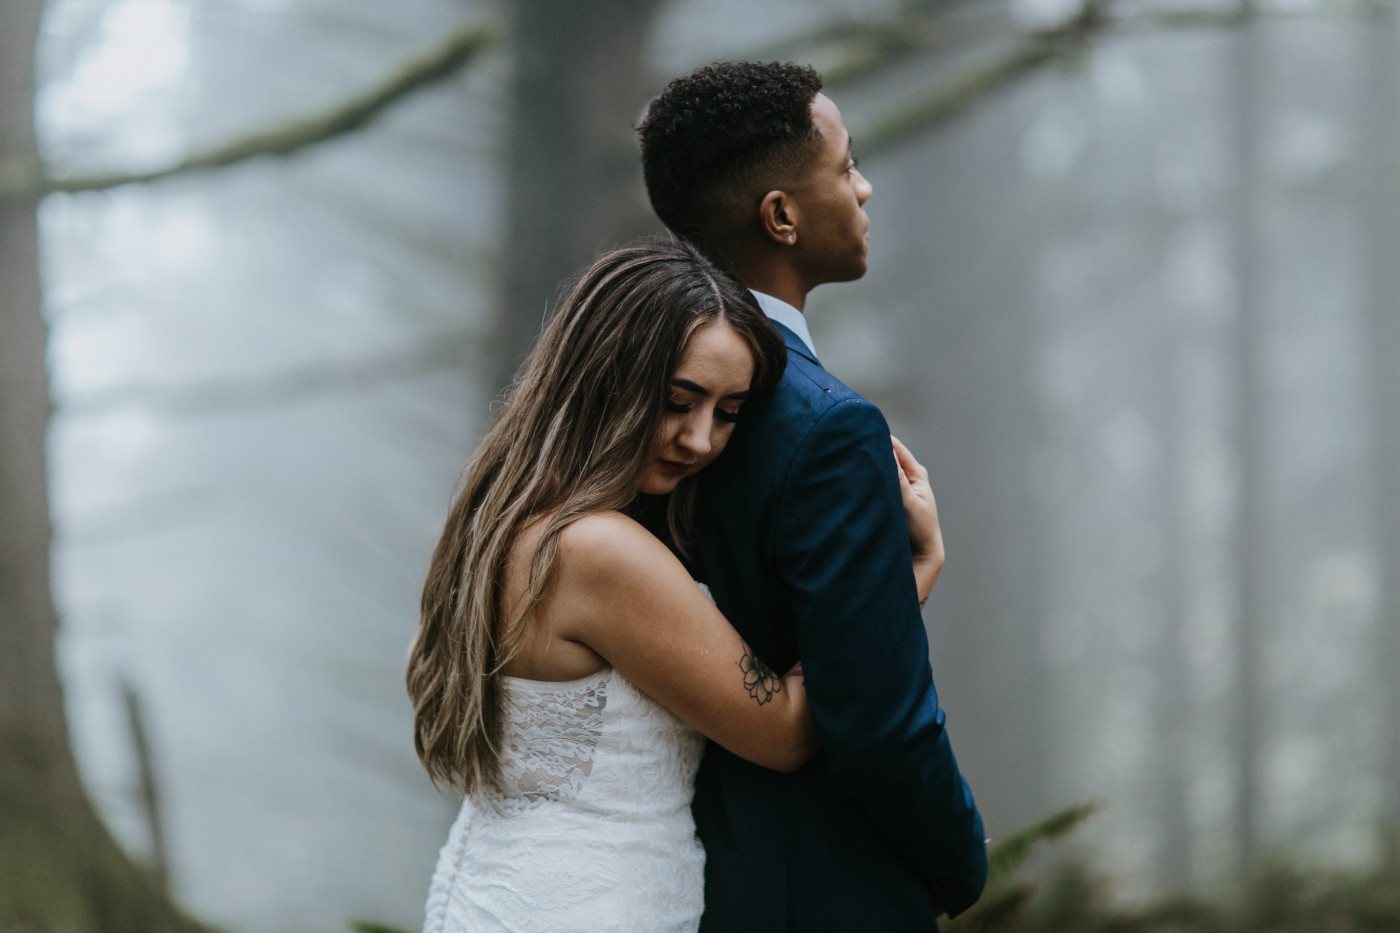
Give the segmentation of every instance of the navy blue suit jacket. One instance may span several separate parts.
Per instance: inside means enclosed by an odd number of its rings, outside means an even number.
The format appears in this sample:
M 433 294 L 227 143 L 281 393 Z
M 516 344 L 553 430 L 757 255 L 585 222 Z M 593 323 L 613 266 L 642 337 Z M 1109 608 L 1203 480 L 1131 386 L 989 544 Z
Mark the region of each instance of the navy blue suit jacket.
M 934 930 L 937 906 L 955 915 L 977 900 L 986 879 L 987 863 L 982 822 L 949 744 L 932 679 L 888 426 L 878 409 L 827 373 L 795 334 L 778 324 L 789 351 L 786 373 L 775 391 L 747 403 L 725 454 L 701 476 L 694 542 L 696 567 L 723 613 L 764 661 L 780 674 L 800 659 L 822 753 L 793 775 L 765 770 L 710 743 L 699 771 L 694 807 L 698 832 L 707 850 L 704 933 L 748 931 Z

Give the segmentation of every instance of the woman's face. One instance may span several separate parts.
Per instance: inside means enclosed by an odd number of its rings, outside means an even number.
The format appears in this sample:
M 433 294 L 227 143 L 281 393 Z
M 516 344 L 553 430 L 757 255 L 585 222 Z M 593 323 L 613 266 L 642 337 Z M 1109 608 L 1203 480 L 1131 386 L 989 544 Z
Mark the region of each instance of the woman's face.
M 703 327 L 692 336 L 672 377 L 660 431 L 639 484 L 640 492 L 654 495 L 672 492 L 681 479 L 702 470 L 721 453 L 734 430 L 740 406 L 749 393 L 755 367 L 751 351 L 744 339 L 726 323 L 720 322 Z

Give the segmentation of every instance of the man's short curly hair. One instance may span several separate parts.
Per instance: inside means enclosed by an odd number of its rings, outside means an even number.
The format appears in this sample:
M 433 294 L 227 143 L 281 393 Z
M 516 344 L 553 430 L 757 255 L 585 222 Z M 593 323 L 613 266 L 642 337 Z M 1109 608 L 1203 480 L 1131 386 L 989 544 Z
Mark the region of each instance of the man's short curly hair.
M 655 213 L 675 233 L 706 246 L 717 228 L 746 220 L 745 211 L 758 207 L 747 203 L 758 189 L 780 188 L 785 178 L 805 161 L 821 137 L 812 120 L 811 105 L 822 86 L 821 77 L 810 67 L 787 63 L 716 62 L 674 80 L 652 101 L 639 127 L 645 185 Z

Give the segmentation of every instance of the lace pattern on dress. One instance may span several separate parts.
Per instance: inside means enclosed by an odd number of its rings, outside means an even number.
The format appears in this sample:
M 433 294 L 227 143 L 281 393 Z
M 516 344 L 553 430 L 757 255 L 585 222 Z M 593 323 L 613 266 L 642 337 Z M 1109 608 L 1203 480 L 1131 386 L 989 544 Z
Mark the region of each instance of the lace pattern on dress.
M 704 852 L 696 838 L 690 807 L 694 777 L 704 746 L 704 738 L 636 688 L 620 672 L 605 670 L 573 682 L 546 683 L 509 678 L 505 686 L 509 730 L 503 738 L 501 782 L 481 802 L 467 800 L 440 853 L 426 907 L 427 933 L 696 933 L 703 908 Z
M 535 806 L 547 800 L 573 801 L 583 789 L 592 771 L 594 757 L 606 718 L 608 681 L 606 677 L 582 683 L 575 689 L 540 691 L 525 689 L 510 691 L 510 717 L 509 740 L 502 757 L 502 772 L 507 797 L 501 802 L 506 809 Z M 517 685 L 526 686 L 529 681 L 516 681 Z

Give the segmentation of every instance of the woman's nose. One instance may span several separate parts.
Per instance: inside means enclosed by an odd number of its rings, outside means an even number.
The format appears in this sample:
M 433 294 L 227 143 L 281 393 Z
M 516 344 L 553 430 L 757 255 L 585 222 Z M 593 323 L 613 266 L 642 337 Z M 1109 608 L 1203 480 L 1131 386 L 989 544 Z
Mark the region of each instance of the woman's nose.
M 711 447 L 709 418 L 697 413 L 687 420 L 678 439 L 681 446 L 686 450 L 698 456 L 703 456 L 709 453 Z

